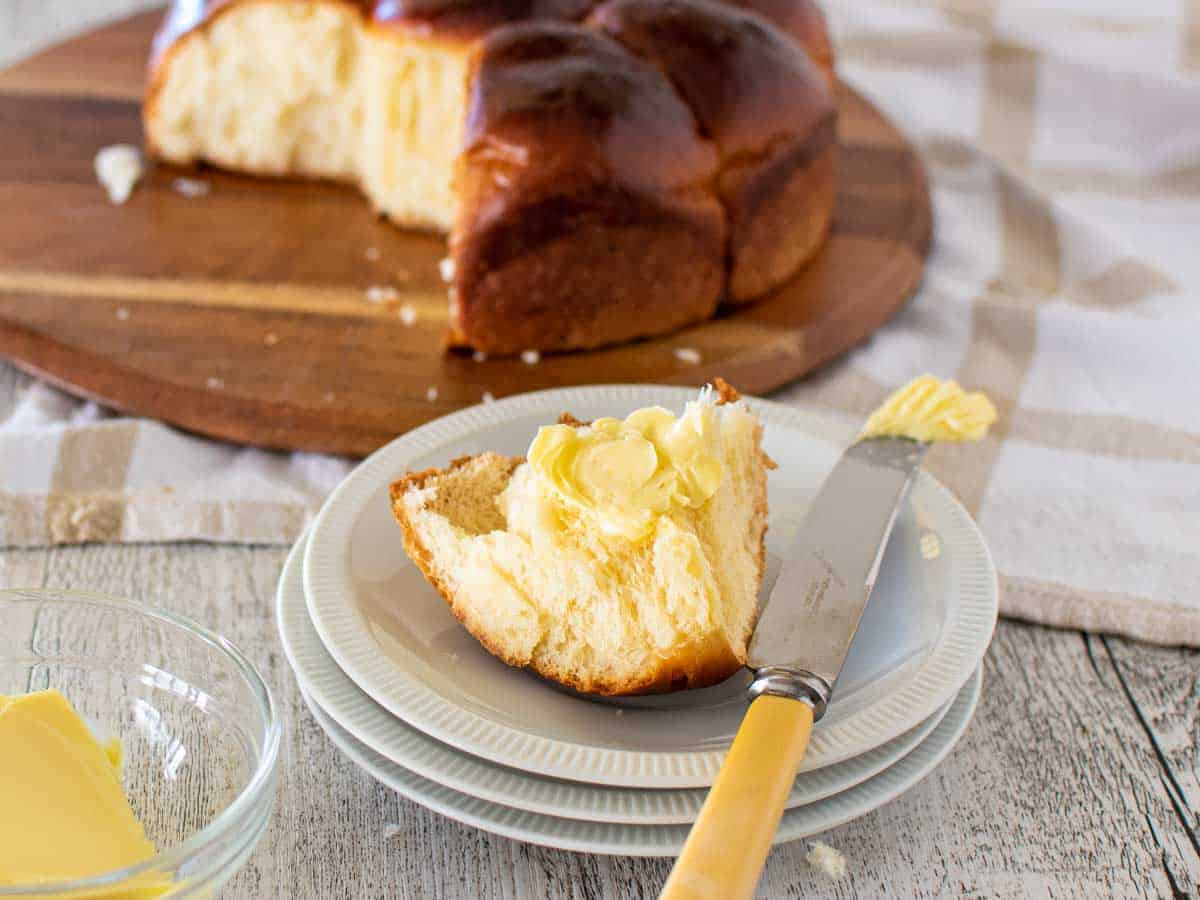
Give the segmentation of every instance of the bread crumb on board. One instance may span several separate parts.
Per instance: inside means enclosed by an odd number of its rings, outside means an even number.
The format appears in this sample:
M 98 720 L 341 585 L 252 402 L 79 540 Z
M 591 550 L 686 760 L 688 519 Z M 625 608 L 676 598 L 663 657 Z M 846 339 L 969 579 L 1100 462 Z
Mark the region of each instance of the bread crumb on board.
M 95 174 L 107 193 L 110 202 L 116 205 L 125 204 L 137 183 L 145 172 L 141 150 L 133 145 L 117 144 L 102 148 L 96 155 L 94 161 Z
M 472 353 L 472 358 L 474 362 L 479 363 L 485 362 L 488 358 L 488 355 L 483 351 L 477 350 Z
M 805 858 L 808 864 L 833 879 L 839 879 L 845 876 L 847 869 L 846 859 L 841 852 L 821 841 L 815 841 L 810 846 Z
M 455 274 L 455 264 L 453 259 L 449 257 L 443 257 L 439 263 L 439 272 L 442 280 L 447 283 L 452 282 Z
M 224 380 L 222 378 L 215 376 L 211 376 L 207 378 L 206 387 L 211 390 L 222 390 L 225 386 Z
M 368 303 L 377 304 L 382 304 L 397 300 L 399 297 L 399 291 L 394 287 L 381 285 L 372 285 L 367 288 L 365 292 L 365 297 Z
M 173 190 L 181 195 L 190 199 L 207 195 L 211 192 L 211 187 L 209 183 L 202 180 L 184 177 L 177 177 L 172 183 Z
M 279 341 L 278 335 L 273 332 L 268 332 L 264 337 L 264 344 L 267 346 L 275 346 Z
M 685 364 L 694 365 L 698 364 L 703 360 L 700 352 L 694 348 L 688 347 L 675 348 L 673 352 L 676 359 Z
M 495 398 L 493 394 L 489 391 L 484 391 L 481 399 L 484 404 L 489 404 L 495 402 Z
M 115 311 L 115 317 L 120 321 L 127 321 L 130 317 L 130 310 L 126 307 L 117 307 Z
M 439 390 L 437 386 L 431 386 L 427 389 L 426 398 L 431 403 L 437 401 L 439 394 Z
M 520 355 L 521 360 L 524 364 L 532 366 L 537 365 L 540 361 L 541 356 L 539 351 L 535 350 L 525 350 Z
M 373 246 L 369 246 L 364 250 L 364 255 L 367 260 L 372 262 L 377 261 L 381 258 L 381 253 L 378 247 Z

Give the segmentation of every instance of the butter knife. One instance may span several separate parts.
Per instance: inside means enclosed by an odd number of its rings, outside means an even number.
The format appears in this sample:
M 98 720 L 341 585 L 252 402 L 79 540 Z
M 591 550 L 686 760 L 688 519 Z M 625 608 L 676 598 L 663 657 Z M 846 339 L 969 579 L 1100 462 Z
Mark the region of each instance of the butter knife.
M 748 664 L 755 676 L 750 688 L 751 703 L 724 763 L 661 894 L 663 900 L 690 898 L 751 898 L 814 724 L 823 716 L 873 588 L 893 525 L 929 445 L 905 438 L 885 437 L 860 440 L 843 453 L 810 507 L 760 617 L 749 647 Z

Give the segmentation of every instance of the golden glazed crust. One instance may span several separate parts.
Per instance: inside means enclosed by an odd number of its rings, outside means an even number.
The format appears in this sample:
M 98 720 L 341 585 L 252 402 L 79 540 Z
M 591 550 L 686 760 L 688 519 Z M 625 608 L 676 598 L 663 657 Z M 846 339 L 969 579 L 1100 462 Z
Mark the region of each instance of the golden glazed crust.
M 595 346 L 673 330 L 713 314 L 724 286 L 725 219 L 712 187 L 717 171 L 714 147 L 698 136 L 694 116 L 658 72 L 603 35 L 578 26 L 538 23 L 499 29 L 482 42 L 472 68 L 473 87 L 465 143 L 458 170 L 460 209 L 452 241 L 455 269 L 454 340 L 491 353 L 514 353 L 530 348 L 557 350 Z
M 579 692 L 607 696 L 641 695 L 705 687 L 724 681 L 745 665 L 745 656 L 736 653 L 725 639 L 717 636 L 702 645 L 688 645 L 656 660 L 653 665 L 629 677 L 583 676 L 579 673 L 556 668 L 543 660 L 518 656 L 496 639 L 466 604 L 458 601 L 452 588 L 435 574 L 432 552 L 423 542 L 402 500 L 409 490 L 425 488 L 433 480 L 488 456 L 505 468 L 507 478 L 526 460 L 520 457 L 500 457 L 497 453 L 455 458 L 446 469 L 429 469 L 409 474 L 391 485 L 390 492 L 393 513 L 401 529 L 405 551 L 429 582 L 446 601 L 456 619 L 493 655 L 512 667 L 529 669 L 541 677 Z M 752 525 L 760 533 L 757 576 L 760 583 L 765 569 L 765 539 L 767 510 L 766 471 L 775 468 L 774 462 L 760 449 L 762 463 L 753 506 Z M 738 392 L 721 378 L 713 382 L 720 403 L 732 403 L 740 399 Z M 748 644 L 757 620 L 757 610 L 746 624 L 741 644 Z M 564 412 L 558 421 L 576 426 L 587 424 Z M 761 428 L 759 424 L 755 439 L 761 447 Z
M 721 156 L 718 193 L 727 214 L 730 230 L 728 299 L 738 303 L 757 298 L 786 280 L 819 248 L 827 232 L 833 208 L 834 101 L 827 83 L 809 54 L 761 15 L 707 0 L 609 0 L 594 9 L 587 23 L 604 31 L 663 72 L 694 112 L 701 132 L 713 142 Z

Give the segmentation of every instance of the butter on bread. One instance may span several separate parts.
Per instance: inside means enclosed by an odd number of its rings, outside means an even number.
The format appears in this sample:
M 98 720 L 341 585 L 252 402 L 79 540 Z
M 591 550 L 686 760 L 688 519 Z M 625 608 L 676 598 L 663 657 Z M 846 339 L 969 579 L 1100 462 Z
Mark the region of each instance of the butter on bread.
M 761 424 L 732 388 L 718 380 L 716 396 L 704 399 L 713 422 L 712 442 L 722 473 L 710 496 L 697 506 L 671 504 L 638 539 L 579 520 L 579 511 L 555 498 L 525 459 L 488 453 L 456 460 L 448 467 L 409 474 L 391 487 L 392 507 L 408 554 L 474 637 L 499 659 L 584 693 L 625 695 L 704 687 L 725 679 L 743 665 L 758 611 L 757 598 L 764 567 L 767 504 L 765 475 L 773 465 L 761 448 Z M 587 425 L 564 415 L 561 423 L 586 430 Z

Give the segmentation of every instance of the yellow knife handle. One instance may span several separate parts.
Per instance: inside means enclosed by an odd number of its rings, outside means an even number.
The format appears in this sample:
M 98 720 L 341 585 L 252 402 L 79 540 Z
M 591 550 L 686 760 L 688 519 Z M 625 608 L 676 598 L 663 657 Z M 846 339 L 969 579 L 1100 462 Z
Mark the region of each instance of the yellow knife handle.
M 659 900 L 693 900 L 700 897 L 733 900 L 752 897 L 800 763 L 808 745 L 813 722 L 813 708 L 805 701 L 765 694 L 752 701 L 724 763 L 661 894 Z

